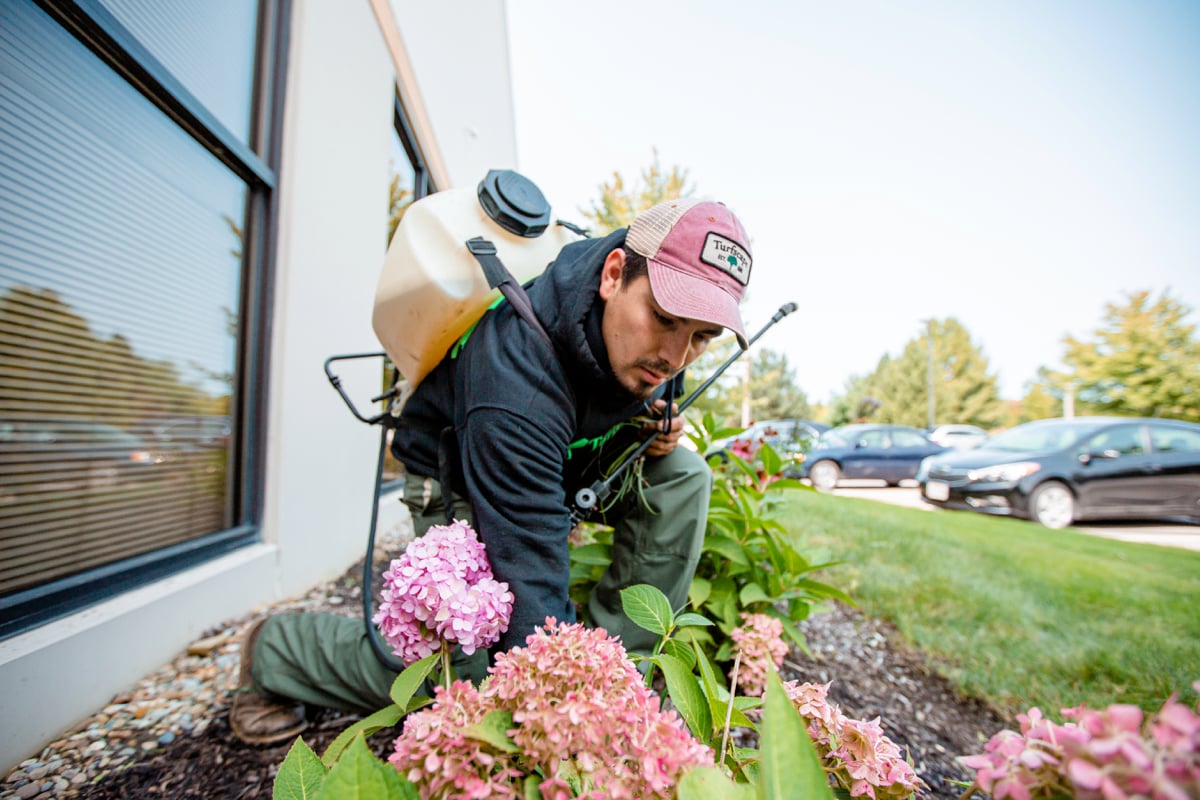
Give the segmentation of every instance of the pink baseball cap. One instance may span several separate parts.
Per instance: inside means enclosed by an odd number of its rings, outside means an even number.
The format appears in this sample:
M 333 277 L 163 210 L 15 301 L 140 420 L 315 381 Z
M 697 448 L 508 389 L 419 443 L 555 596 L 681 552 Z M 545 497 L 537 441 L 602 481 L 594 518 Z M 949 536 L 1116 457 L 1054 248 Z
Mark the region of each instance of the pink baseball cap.
M 722 203 L 690 199 L 676 199 L 659 204 L 638 215 L 628 229 L 625 246 L 647 259 L 650 284 L 655 299 L 664 310 L 675 316 L 712 323 L 733 331 L 743 349 L 748 347 L 739 306 L 749 280 L 752 262 L 748 237 L 738 218 Z

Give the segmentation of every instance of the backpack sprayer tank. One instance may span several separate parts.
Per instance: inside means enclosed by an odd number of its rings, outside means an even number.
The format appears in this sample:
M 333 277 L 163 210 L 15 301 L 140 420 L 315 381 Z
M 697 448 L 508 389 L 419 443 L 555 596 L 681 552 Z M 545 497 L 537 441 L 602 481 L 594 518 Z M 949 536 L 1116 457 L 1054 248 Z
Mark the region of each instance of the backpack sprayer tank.
M 407 209 L 390 243 L 377 287 L 373 315 L 373 328 L 382 346 L 412 390 L 440 361 L 454 344 L 501 294 L 490 286 L 481 265 L 467 248 L 466 242 L 479 236 L 495 244 L 496 254 L 520 285 L 541 273 L 565 245 L 581 237 L 562 225 L 550 224 L 550 206 L 536 185 L 514 171 L 492 170 L 474 190 L 467 188 L 442 191 L 418 200 Z

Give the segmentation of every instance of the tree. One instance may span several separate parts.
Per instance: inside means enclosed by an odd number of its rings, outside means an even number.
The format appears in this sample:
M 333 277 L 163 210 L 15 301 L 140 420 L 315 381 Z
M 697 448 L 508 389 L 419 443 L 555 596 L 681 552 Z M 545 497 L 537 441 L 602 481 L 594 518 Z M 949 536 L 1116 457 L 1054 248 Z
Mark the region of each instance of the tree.
M 884 370 L 891 359 L 885 354 L 881 359 L 874 374 L 851 376 L 847 381 L 843 393 L 834 397 L 831 401 L 829 423 L 834 426 L 871 421 L 872 417 L 882 404 L 874 395 L 873 381 L 874 375 Z
M 933 344 L 934 400 L 937 421 L 976 425 L 987 428 L 994 427 L 1004 419 L 1005 409 L 1000 399 L 995 376 L 989 372 L 988 359 L 956 318 L 930 322 L 925 333 L 909 341 L 898 358 L 884 355 L 872 374 L 850 380 L 844 397 L 835 399 L 831 414 L 834 425 L 858 420 L 925 427 L 928 423 L 929 393 L 930 336 Z
M 1200 344 L 1196 337 L 1196 326 L 1185 321 L 1193 310 L 1164 291 L 1156 300 L 1146 290 L 1128 294 L 1126 304 L 1106 303 L 1103 325 L 1097 329 L 1091 341 L 1064 337 L 1066 351 L 1063 360 L 1067 368 L 1062 377 L 1091 412 L 1143 417 L 1156 416 L 1200 422 Z
M 739 371 L 732 366 L 710 386 L 693 404 L 686 413 L 688 417 L 698 420 L 710 412 L 720 427 L 733 427 L 740 423 Z M 732 337 L 725 337 L 711 345 L 687 370 L 686 390 L 689 394 L 711 376 L 737 349 L 737 341 Z
M 752 416 L 757 420 L 768 419 L 810 418 L 811 410 L 806 393 L 797 386 L 794 370 L 789 366 L 787 355 L 763 348 L 757 355 L 752 363 L 750 384 Z
M 1063 415 L 1063 390 L 1056 385 L 1056 379 L 1053 372 L 1044 367 L 1040 367 L 1037 378 L 1026 385 L 1026 393 L 1021 401 L 1018 419 L 1022 422 L 1058 417 Z
M 612 181 L 601 184 L 599 201 L 592 204 L 591 209 L 581 212 L 591 222 L 593 235 L 604 235 L 622 227 L 627 227 L 640 212 L 667 200 L 690 196 L 695 188 L 687 186 L 688 171 L 676 166 L 671 167 L 670 172 L 664 172 L 660 165 L 658 152 L 656 147 L 653 151 L 653 164 L 641 172 L 641 184 L 626 188 L 624 178 L 614 170 Z

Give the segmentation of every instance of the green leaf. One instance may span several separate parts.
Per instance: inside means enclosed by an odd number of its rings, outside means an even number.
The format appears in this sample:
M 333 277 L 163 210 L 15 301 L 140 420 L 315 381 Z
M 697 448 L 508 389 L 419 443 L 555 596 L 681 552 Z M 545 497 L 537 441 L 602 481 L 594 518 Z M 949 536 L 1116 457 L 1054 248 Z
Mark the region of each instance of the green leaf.
M 706 536 L 703 550 L 717 553 L 735 563 L 744 565 L 748 564 L 749 560 L 742 545 L 733 539 L 722 536 Z
M 757 795 L 754 786 L 736 783 L 717 767 L 697 767 L 688 771 L 679 782 L 677 792 L 678 800 L 755 800 Z
M 675 641 L 684 643 L 690 647 L 693 642 L 698 643 L 703 646 L 715 647 L 715 641 L 709 631 L 703 628 L 691 626 L 677 630 L 668 641 Z
M 853 606 L 857 605 L 853 599 L 844 592 L 830 585 L 813 580 L 807 579 L 801 579 L 795 583 L 795 588 L 801 588 L 809 592 L 812 596 L 827 598 L 834 598 Z
M 338 762 L 344 751 L 353 741 L 357 737 L 366 737 L 382 729 L 396 725 L 405 713 L 399 706 L 393 705 L 384 708 L 358 721 L 341 732 L 330 744 L 326 749 L 321 759 L 325 767 L 332 767 Z
M 715 624 L 706 617 L 700 614 L 692 612 L 686 612 L 676 617 L 674 622 L 677 627 L 696 626 L 711 626 Z
M 756 724 L 745 714 L 745 710 L 742 706 L 742 701 L 746 699 L 741 696 L 735 698 L 732 712 L 729 711 L 729 703 L 727 699 L 727 692 L 725 698 L 709 698 L 710 711 L 716 724 L 723 729 L 726 716 L 730 717 L 731 728 L 747 728 L 753 730 L 757 728 Z M 748 707 L 756 707 L 759 703 L 758 698 L 750 698 L 753 702 Z
M 798 480 L 789 478 L 782 478 L 768 484 L 764 489 L 764 492 L 775 492 L 799 489 L 812 490 L 812 487 L 802 483 Z
M 722 682 L 718 680 L 716 671 L 700 643 L 693 642 L 692 647 L 696 660 L 703 687 L 706 695 L 711 698 L 719 697 Z
M 572 548 L 570 552 L 570 558 L 572 562 L 577 562 L 581 564 L 607 566 L 612 562 L 612 547 L 604 544 L 590 544 Z
M 833 796 L 802 717 L 788 698 L 776 671 L 769 669 L 760 737 L 761 769 L 758 783 L 760 800 L 812 800 L 818 798 L 832 800 Z
M 542 796 L 540 791 L 539 786 L 543 778 L 538 775 L 529 775 L 525 777 L 523 784 L 523 793 L 525 800 L 542 800 Z
M 663 644 L 663 652 L 676 658 L 683 662 L 686 667 L 691 670 L 695 667 L 696 663 L 695 656 L 689 643 L 673 638 L 666 640 Z
M 694 608 L 699 608 L 706 601 L 712 590 L 712 584 L 706 579 L 698 576 L 693 578 L 689 591 L 689 600 Z
M 581 583 L 589 581 L 593 582 L 597 581 L 604 571 L 601 567 L 573 562 L 570 565 L 568 579 L 571 584 Z
M 317 755 L 302 739 L 298 737 L 280 766 L 273 785 L 272 800 L 311 800 L 315 798 L 326 778 L 328 770 Z
M 663 670 L 667 686 L 668 694 L 694 736 L 702 742 L 708 743 L 712 732 L 712 720 L 709 707 L 693 673 L 678 659 L 669 655 L 661 654 L 650 659 Z
M 764 469 L 767 475 L 774 475 L 780 473 L 783 468 L 783 460 L 769 443 L 764 442 L 758 453 Z
M 440 659 L 440 654 L 436 652 L 410 665 L 396 677 L 390 689 L 389 695 L 395 704 L 401 708 L 407 708 L 411 699 L 421 687 L 423 683 Z
M 748 583 L 739 591 L 739 598 L 740 602 L 743 606 L 747 606 L 753 603 L 760 602 L 770 603 L 772 600 L 766 593 L 758 583 Z
M 359 736 L 347 747 L 345 753 L 328 775 L 315 800 L 419 800 L 419 795 L 415 786 L 405 778 L 392 766 L 376 758 L 368 748 L 363 737 Z
M 508 732 L 514 728 L 513 717 L 511 712 L 500 710 L 495 710 L 490 712 L 478 723 L 462 730 L 462 736 L 486 743 L 501 751 L 511 753 L 519 752 L 520 748 L 511 740 Z
M 653 633 L 664 636 L 669 632 L 672 620 L 672 611 L 668 600 L 661 590 L 646 584 L 640 584 L 620 590 L 623 612 L 638 626 Z

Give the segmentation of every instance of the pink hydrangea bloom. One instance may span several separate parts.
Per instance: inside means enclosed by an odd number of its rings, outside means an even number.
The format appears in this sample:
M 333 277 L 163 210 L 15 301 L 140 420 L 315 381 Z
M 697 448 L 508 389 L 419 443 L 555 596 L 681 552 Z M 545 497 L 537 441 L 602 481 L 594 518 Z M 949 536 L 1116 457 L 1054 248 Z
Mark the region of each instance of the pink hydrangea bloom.
M 409 716 L 390 761 L 416 784 L 426 800 L 455 797 L 518 797 L 523 777 L 538 771 L 542 798 L 665 798 L 674 796 L 674 787 L 685 771 L 696 765 L 713 765 L 713 752 L 690 736 L 675 711 L 663 712 L 620 644 L 601 630 L 547 620 L 546 628 L 529 635 L 526 646 L 500 655 L 478 691 L 457 682 L 448 692 L 439 688 L 435 702 L 428 710 Z M 520 752 L 513 753 L 462 736 L 462 729 L 478 722 L 492 710 L 511 712 L 514 725 L 508 733 Z M 571 781 L 582 785 L 582 792 L 574 791 Z
M 828 684 L 801 683 L 790 681 L 783 684 L 790 700 L 808 724 L 808 731 L 823 765 L 836 785 L 849 790 L 852 797 L 868 797 L 874 800 L 899 800 L 910 797 L 923 785 L 910 764 L 905 760 L 898 746 L 885 735 L 879 718 L 869 721 L 860 721 L 848 718 L 834 705 L 827 701 Z
M 395 750 L 388 760 L 419 788 L 422 798 L 496 798 L 504 800 L 522 798 L 520 779 L 522 774 L 511 757 L 495 751 L 483 742 L 463 735 L 469 727 L 482 721 L 495 707 L 468 682 L 456 680 L 449 689 L 437 685 L 434 705 L 406 717 L 401 735 L 394 741 Z
M 574 770 L 594 789 L 602 789 L 606 798 L 671 797 L 675 783 L 692 766 L 713 764 L 713 752 L 692 737 L 675 711 L 661 711 L 659 699 L 648 690 L 620 642 L 601 629 L 589 629 L 580 624 L 559 624 L 548 618 L 545 627 L 528 636 L 526 646 L 499 655 L 481 691 L 514 715 L 513 740 L 531 762 L 540 765 L 545 775 L 557 775 L 560 760 L 570 759 Z
M 410 543 L 403 554 L 392 562 L 385 573 L 381 604 L 373 620 L 395 653 L 409 664 L 440 650 L 444 641 L 458 644 L 467 655 L 493 644 L 506 629 L 511 616 L 513 597 L 505 583 L 495 581 L 483 546 L 468 523 L 456 520 L 453 524 L 432 527 L 421 537 Z
M 1009 796 L 1016 800 L 1053 795 L 1089 800 L 1117 798 L 1150 798 L 1154 800 L 1181 800 L 1200 796 L 1200 716 L 1172 698 L 1148 721 L 1139 707 L 1117 703 L 1100 712 L 1082 706 L 1063 710 L 1063 716 L 1071 721 L 1060 725 L 1044 718 L 1036 707 L 1018 717 L 1022 733 L 1002 729 L 985 746 L 985 753 L 964 758 L 961 762 L 976 771 L 975 784 L 998 800 Z
M 742 612 L 743 626 L 734 629 L 730 635 L 741 654 L 738 676 L 738 682 L 743 694 L 760 697 L 765 689 L 767 674 L 782 665 L 789 649 L 782 639 L 783 629 L 780 619 L 764 614 Z

